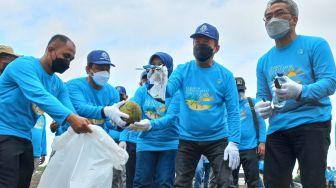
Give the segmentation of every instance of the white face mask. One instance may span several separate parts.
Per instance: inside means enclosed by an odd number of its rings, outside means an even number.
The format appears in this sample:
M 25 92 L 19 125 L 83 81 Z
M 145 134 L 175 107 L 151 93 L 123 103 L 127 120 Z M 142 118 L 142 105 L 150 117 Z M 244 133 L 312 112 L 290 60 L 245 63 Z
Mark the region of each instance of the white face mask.
M 239 92 L 239 101 L 241 101 L 245 99 L 245 92 Z
M 93 75 L 91 76 L 93 80 L 96 84 L 100 86 L 104 86 L 108 81 L 110 77 L 110 75 L 108 71 L 101 71 L 93 73 Z

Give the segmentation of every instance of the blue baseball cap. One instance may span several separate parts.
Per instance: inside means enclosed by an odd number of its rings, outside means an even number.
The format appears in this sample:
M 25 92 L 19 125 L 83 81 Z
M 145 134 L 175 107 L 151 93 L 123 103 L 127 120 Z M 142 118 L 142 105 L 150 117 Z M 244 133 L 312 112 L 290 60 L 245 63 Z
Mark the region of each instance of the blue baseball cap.
M 203 23 L 202 25 L 198 26 L 194 34 L 191 35 L 190 38 L 195 38 L 199 36 L 203 36 L 213 39 L 217 41 L 219 40 L 219 34 L 217 28 L 207 23 Z
M 127 94 L 126 91 L 126 89 L 122 86 L 117 86 L 116 88 L 120 95 L 121 94 Z
M 102 50 L 95 50 L 93 51 L 92 51 L 88 54 L 87 59 L 87 64 L 91 64 L 104 65 L 110 65 L 114 67 L 115 67 L 115 65 L 111 63 L 110 58 L 107 52 Z

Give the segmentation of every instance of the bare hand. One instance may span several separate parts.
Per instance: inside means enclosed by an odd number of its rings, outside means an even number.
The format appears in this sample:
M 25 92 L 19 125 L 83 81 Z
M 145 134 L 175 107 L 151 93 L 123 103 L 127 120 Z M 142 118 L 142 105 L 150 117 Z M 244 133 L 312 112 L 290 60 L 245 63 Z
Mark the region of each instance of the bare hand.
M 52 121 L 50 125 L 50 129 L 52 133 L 55 133 L 56 131 L 59 127 L 59 125 L 54 121 Z
M 43 164 L 45 161 L 45 156 L 41 156 L 39 165 Z
M 264 156 L 265 152 L 265 143 L 261 143 L 263 142 L 259 143 L 258 148 L 258 152 L 259 156 Z
M 68 121 L 75 132 L 79 134 L 80 133 L 91 133 L 92 131 L 89 127 L 90 123 L 91 124 L 89 120 L 85 118 L 79 116 L 72 113 L 72 114 L 69 115 L 66 120 Z

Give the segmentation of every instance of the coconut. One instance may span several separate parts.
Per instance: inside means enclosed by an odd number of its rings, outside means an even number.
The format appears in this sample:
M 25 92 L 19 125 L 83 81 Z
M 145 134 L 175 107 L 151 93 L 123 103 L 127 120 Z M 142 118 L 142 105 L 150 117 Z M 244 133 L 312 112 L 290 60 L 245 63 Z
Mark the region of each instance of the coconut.
M 130 124 L 134 124 L 132 123 L 140 121 L 142 116 L 142 112 L 140 106 L 136 103 L 132 101 L 127 101 L 119 108 L 121 112 L 125 113 L 129 115 L 129 117 L 128 119 L 124 118 L 121 118 L 127 123 L 127 127 Z

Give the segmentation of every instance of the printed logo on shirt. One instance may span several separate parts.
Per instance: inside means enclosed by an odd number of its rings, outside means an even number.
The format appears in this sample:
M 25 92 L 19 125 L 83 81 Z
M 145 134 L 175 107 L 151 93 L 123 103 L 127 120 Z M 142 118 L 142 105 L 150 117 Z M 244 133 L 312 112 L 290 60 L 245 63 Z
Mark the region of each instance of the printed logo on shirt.
M 39 120 L 38 120 L 34 126 L 34 128 L 41 129 L 43 128 L 43 121 Z
M 143 110 L 146 115 L 149 119 L 157 119 L 165 115 L 166 111 L 166 106 L 163 104 L 153 99 L 146 99 L 144 105 Z
M 278 73 L 282 73 L 286 76 L 295 81 L 298 83 L 302 83 L 301 82 L 300 80 L 296 80 L 294 79 L 298 76 L 304 75 L 303 71 L 299 68 L 295 68 L 295 66 L 293 65 L 276 65 L 278 66 L 274 66 L 270 69 L 269 74 L 272 79 L 272 86 L 274 86 L 274 80 L 277 74 Z
M 212 102 L 214 101 L 214 97 L 212 96 L 211 95 L 208 89 L 203 89 L 195 87 L 186 87 L 186 91 L 185 92 L 186 96 L 186 100 L 185 101 L 188 107 L 192 110 L 201 111 L 210 109 L 212 106 Z
M 32 103 L 32 108 L 33 112 L 37 115 L 41 115 L 45 112 L 43 110 L 34 103 Z
M 297 50 L 297 54 L 302 55 L 304 54 L 304 49 L 301 48 Z
M 240 120 L 243 120 L 247 118 L 246 113 L 248 112 L 245 110 L 240 110 Z

